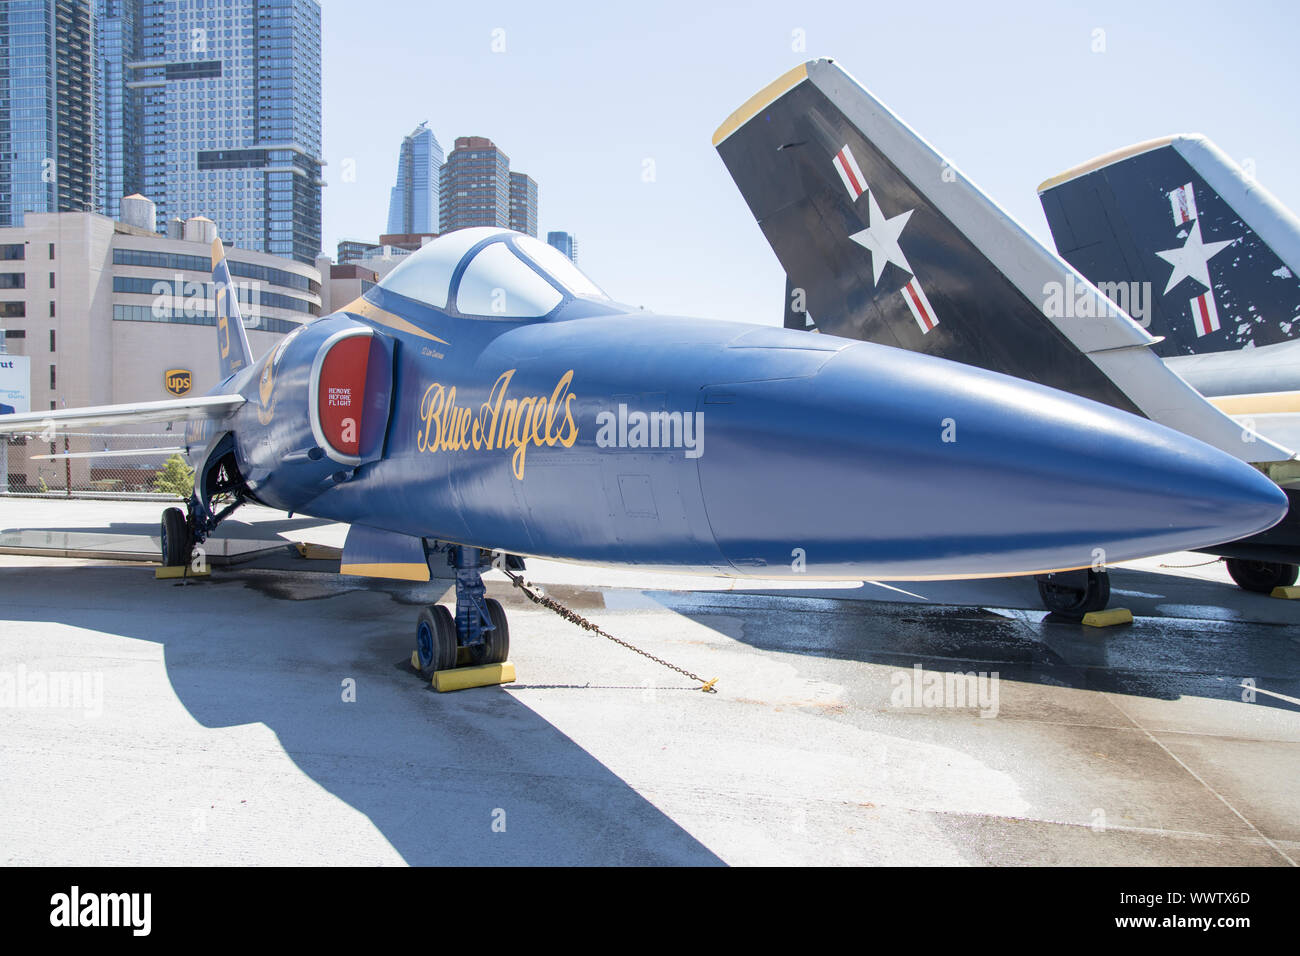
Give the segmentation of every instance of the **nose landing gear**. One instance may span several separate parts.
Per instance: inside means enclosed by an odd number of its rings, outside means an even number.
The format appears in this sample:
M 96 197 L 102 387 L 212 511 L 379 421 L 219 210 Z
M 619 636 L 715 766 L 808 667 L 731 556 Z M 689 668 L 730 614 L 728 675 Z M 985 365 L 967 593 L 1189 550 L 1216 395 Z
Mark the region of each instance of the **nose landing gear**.
M 214 442 L 205 458 L 205 465 L 196 473 L 194 488 L 184 510 L 174 507 L 165 509 L 161 522 L 161 559 L 164 567 L 189 566 L 195 547 L 203 543 L 219 524 L 249 498 L 249 492 L 235 464 L 232 437 L 228 434 Z
M 1235 583 L 1244 590 L 1268 594 L 1278 587 L 1285 587 L 1295 584 L 1300 570 L 1297 565 L 1274 562 L 1253 561 L 1241 559 L 1228 558 L 1225 562 L 1228 573 Z
M 1083 570 L 1042 575 L 1036 578 L 1041 599 L 1047 610 L 1063 618 L 1080 622 L 1087 613 L 1104 610 L 1109 600 L 1110 592 L 1109 576 L 1105 570 Z
M 513 668 L 509 663 L 509 629 L 505 611 L 499 601 L 486 597 L 481 573 L 491 566 L 491 553 L 479 549 L 453 545 L 446 547 L 448 563 L 456 569 L 456 610 L 454 615 L 443 605 L 431 605 L 421 610 L 416 629 L 416 646 L 412 656 L 412 666 L 440 690 L 507 682 L 514 679 Z M 506 562 L 513 570 L 523 570 L 523 561 L 510 555 Z

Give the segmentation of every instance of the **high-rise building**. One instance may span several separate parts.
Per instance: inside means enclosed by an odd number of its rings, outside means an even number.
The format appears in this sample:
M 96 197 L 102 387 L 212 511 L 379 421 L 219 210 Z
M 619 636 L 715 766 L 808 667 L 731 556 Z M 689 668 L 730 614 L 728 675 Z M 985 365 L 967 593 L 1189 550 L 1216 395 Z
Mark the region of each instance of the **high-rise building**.
M 112 219 L 119 216 L 121 199 L 142 190 L 139 95 L 131 86 L 127 65 L 137 59 L 140 41 L 140 0 L 95 0 L 94 16 L 99 85 L 96 98 L 97 107 L 96 130 L 99 141 L 99 160 L 96 171 L 96 191 L 100 210 Z
M 477 226 L 510 228 L 533 236 L 537 234 L 538 184 L 524 173 L 510 171 L 508 157 L 486 137 L 457 137 L 441 173 L 440 222 L 442 233 Z
M 355 263 L 378 247 L 377 243 L 358 240 L 343 239 L 337 243 L 337 263 L 341 265 Z
M 537 233 L 538 205 L 538 184 L 523 172 L 510 171 L 510 217 L 509 228 L 536 237 Z
M 10 0 L 0 4 L 0 226 L 20 225 L 26 212 L 93 211 L 96 207 L 95 177 L 96 173 L 95 86 L 92 9 L 90 0 Z
M 550 231 L 547 235 L 547 243 L 560 251 L 576 264 L 578 245 L 576 238 L 567 232 L 561 231 Z
M 110 143 L 116 124 L 122 125 L 121 142 L 139 141 L 141 191 L 155 201 L 162 221 L 208 215 L 229 245 L 313 263 L 321 245 L 321 103 L 320 0 L 121 0 L 118 13 L 133 4 L 137 59 L 124 62 L 127 90 L 135 92 L 136 106 L 105 118 Z
M 425 121 L 405 138 L 400 148 L 396 183 L 391 192 L 387 230 L 391 234 L 437 233 L 439 221 L 440 174 L 444 158 L 442 148 Z
M 485 137 L 458 137 L 441 170 L 440 222 L 443 233 L 465 228 L 483 226 L 508 228 L 510 224 L 510 198 L 511 188 L 509 158 Z

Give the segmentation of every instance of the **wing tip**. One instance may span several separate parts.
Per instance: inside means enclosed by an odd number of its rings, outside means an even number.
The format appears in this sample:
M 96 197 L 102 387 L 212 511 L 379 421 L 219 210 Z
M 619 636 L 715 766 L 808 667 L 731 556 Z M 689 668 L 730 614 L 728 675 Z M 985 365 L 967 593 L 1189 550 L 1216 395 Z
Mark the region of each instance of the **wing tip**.
M 729 115 L 713 134 L 712 144 L 715 148 L 739 128 L 748 122 L 763 109 L 807 78 L 809 65 L 819 61 L 811 60 L 790 69 L 756 93 Z

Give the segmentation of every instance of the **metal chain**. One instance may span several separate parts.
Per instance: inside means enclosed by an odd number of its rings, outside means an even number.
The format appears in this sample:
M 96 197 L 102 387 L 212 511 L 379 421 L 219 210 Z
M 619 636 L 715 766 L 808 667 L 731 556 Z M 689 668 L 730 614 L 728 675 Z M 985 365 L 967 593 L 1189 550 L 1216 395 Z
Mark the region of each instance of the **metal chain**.
M 549 597 L 538 593 L 518 575 L 506 568 L 500 568 L 525 595 L 536 604 L 550 609 L 563 618 L 578 626 L 601 636 L 652 661 L 703 685 L 697 689 L 707 693 L 716 693 L 715 685 L 718 678 L 707 680 L 685 669 L 670 663 L 628 642 L 613 636 L 577 613 Z

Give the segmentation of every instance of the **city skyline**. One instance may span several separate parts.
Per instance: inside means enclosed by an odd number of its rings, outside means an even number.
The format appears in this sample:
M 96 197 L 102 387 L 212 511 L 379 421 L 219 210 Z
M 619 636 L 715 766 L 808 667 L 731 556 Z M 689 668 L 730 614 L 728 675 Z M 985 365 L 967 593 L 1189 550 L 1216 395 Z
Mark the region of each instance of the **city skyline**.
M 333 250 L 341 238 L 379 235 L 392 191 L 392 147 L 423 113 L 440 129 L 479 129 L 504 139 L 517 161 L 549 192 L 538 234 L 560 227 L 589 241 L 584 266 L 623 297 L 649 307 L 777 322 L 783 282 L 774 258 L 707 141 L 712 130 L 730 110 L 795 62 L 832 52 L 1051 249 L 1033 186 L 1049 175 L 1114 148 L 1179 129 L 1205 132 L 1292 209 L 1300 208 L 1300 190 L 1286 174 L 1300 135 L 1279 121 L 1297 66 L 1277 45 L 1287 30 L 1260 32 L 1258 22 L 1295 22 L 1291 7 L 1265 7 L 1253 18 L 1230 18 L 1207 3 L 1158 4 L 1145 12 L 1103 3 L 1086 12 L 1045 8 L 1032 19 L 941 5 L 932 42 L 943 53 L 944 71 L 924 70 L 895 50 L 873 51 L 865 38 L 882 25 L 897 33 L 908 21 L 903 11 L 840 14 L 833 6 L 760 3 L 743 25 L 708 10 L 673 4 L 651 19 L 620 16 L 576 30 L 525 5 L 504 5 L 492 20 L 457 8 L 438 16 L 407 0 L 383 0 L 364 9 L 333 0 L 241 0 L 294 13 L 284 30 L 301 40 L 300 15 L 314 11 L 322 34 L 323 134 L 316 154 L 327 160 L 317 250 Z M 154 73 L 126 69 L 157 37 L 162 0 L 94 0 L 103 77 L 97 98 L 99 162 L 87 198 L 68 199 L 67 208 L 100 208 L 114 216 L 121 196 L 139 190 L 158 203 L 160 216 L 210 215 L 230 244 L 258 249 L 246 191 L 242 221 L 231 186 L 179 210 L 168 194 L 166 168 L 148 184 L 121 156 L 132 149 L 130 131 L 104 124 L 107 113 L 145 91 Z M 1184 11 L 1230 46 L 1250 42 L 1258 51 L 1249 77 L 1212 71 L 1182 72 L 1176 90 L 1167 84 L 1177 51 L 1163 25 Z M 166 124 L 186 122 L 164 109 L 154 113 L 153 154 L 181 151 Z M 383 96 L 356 80 L 359 62 L 385 62 L 391 82 Z M 547 67 L 580 49 L 582 70 L 600 74 L 602 83 L 572 85 L 572 73 Z M 310 176 L 310 156 L 285 150 L 280 178 L 291 184 Z M 85 0 L 13 0 L 4 7 L 11 18 L 24 8 L 87 6 Z M 310 222 L 312 199 L 289 189 L 275 202 Z M 197 8 L 191 0 L 179 5 L 195 15 L 226 17 L 231 5 Z M 448 39 L 433 52 L 419 39 L 435 26 Z M 597 119 L 599 137 L 573 136 Z M 210 163 L 248 162 L 250 158 L 217 155 Z M 458 81 L 429 85 L 430 70 Z M 546 210 L 563 210 L 560 221 L 548 220 Z M 978 24 L 981 44 L 966 43 Z M 1044 81 L 1022 82 L 1031 70 Z
M 394 142 L 424 115 L 442 132 L 484 131 L 546 189 L 538 233 L 560 228 L 583 238 L 582 268 L 618 299 L 664 312 L 781 323 L 785 276 L 710 142 L 714 130 L 737 107 L 798 62 L 831 55 L 1048 247 L 1054 248 L 1034 187 L 1046 178 L 1113 149 L 1173 132 L 1203 132 L 1240 163 L 1250 159 L 1258 180 L 1294 211 L 1300 210 L 1300 186 L 1289 177 L 1291 159 L 1300 149 L 1300 129 L 1285 120 L 1300 68 L 1285 44 L 1300 21 L 1300 9 L 1267 3 L 1232 12 L 1206 2 L 1094 3 L 1085 8 L 1024 2 L 991 9 L 941 1 L 925 14 L 926 55 L 916 56 L 917 15 L 910 8 L 848 7 L 841 3 L 755 2 L 739 17 L 726 8 L 669 2 L 649 11 L 572 6 L 561 16 L 544 7 L 508 2 L 488 11 L 387 0 L 364 6 L 325 0 L 326 248 L 349 235 L 372 235 L 382 227 Z M 1189 64 L 1184 31 L 1169 28 L 1175 22 L 1214 40 L 1210 49 L 1252 50 L 1249 71 Z M 382 61 L 386 87 L 382 97 L 355 80 L 355 65 Z

